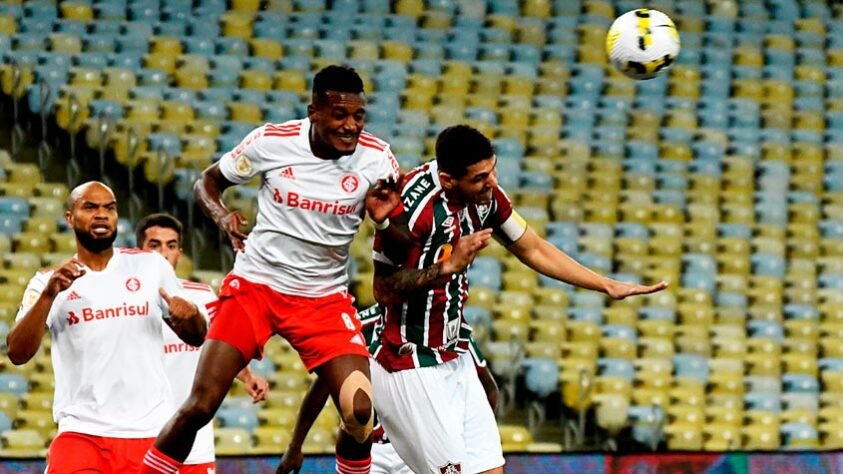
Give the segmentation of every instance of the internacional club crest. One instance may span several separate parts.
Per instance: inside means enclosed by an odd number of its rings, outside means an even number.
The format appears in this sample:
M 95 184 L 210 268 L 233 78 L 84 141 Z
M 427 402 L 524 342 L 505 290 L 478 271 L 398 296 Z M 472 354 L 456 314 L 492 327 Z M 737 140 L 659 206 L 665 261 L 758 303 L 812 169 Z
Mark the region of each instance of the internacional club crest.
M 135 277 L 131 277 L 126 280 L 126 281 L 125 285 L 126 289 L 132 292 L 136 292 L 141 288 L 141 284 L 139 280 Z
M 346 192 L 350 194 L 355 192 L 359 186 L 359 181 L 356 175 L 352 174 L 347 174 L 342 177 L 340 182 L 341 188 Z

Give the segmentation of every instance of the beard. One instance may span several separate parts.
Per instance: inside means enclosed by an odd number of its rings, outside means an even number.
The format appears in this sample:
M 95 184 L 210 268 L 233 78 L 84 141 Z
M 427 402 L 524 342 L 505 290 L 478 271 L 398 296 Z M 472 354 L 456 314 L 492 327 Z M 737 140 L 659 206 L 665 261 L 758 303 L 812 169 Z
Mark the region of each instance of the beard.
M 110 235 L 101 237 L 96 237 L 88 233 L 86 233 L 77 229 L 73 229 L 78 243 L 87 250 L 93 253 L 100 253 L 112 247 L 117 235 L 116 229 Z

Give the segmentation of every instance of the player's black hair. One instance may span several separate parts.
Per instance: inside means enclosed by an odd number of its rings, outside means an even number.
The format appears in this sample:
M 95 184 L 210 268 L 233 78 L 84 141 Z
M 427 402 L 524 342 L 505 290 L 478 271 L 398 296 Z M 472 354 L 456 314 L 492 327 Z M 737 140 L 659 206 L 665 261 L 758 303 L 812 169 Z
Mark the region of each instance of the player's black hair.
M 142 218 L 137 222 L 135 230 L 136 232 L 136 246 L 141 247 L 146 237 L 145 233 L 148 228 L 159 226 L 159 227 L 172 229 L 176 231 L 179 237 L 179 245 L 181 241 L 183 225 L 178 219 L 171 215 L 166 213 L 153 213 Z
M 492 157 L 494 153 L 494 148 L 490 140 L 478 130 L 468 125 L 457 125 L 446 128 L 438 135 L 435 148 L 437 164 L 440 170 L 445 172 L 454 178 L 459 179 L 465 175 L 469 166 Z
M 363 94 L 363 81 L 355 70 L 351 67 L 336 65 L 331 65 L 322 69 L 314 76 L 312 92 L 313 102 L 316 103 L 329 91 L 359 94 Z

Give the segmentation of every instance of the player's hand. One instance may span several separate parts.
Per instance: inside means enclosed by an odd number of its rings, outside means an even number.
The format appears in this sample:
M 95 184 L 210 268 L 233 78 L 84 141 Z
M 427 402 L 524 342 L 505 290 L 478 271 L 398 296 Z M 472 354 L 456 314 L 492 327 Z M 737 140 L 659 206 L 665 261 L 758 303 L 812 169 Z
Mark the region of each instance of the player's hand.
M 261 401 L 266 400 L 269 392 L 269 385 L 266 379 L 259 376 L 253 376 L 251 379 L 244 381 L 246 391 L 252 399 L 253 403 L 257 403 Z
M 54 297 L 59 293 L 69 288 L 76 279 L 84 275 L 87 272 L 82 268 L 82 264 L 75 258 L 71 258 L 56 270 L 52 274 L 43 292 L 49 296 Z
M 381 223 L 397 208 L 401 205 L 400 187 L 401 177 L 396 180 L 391 178 L 387 180 L 382 179 L 377 181 L 374 186 L 367 192 L 365 200 L 366 209 L 371 219 L 377 223 Z
M 240 212 L 235 210 L 222 217 L 217 223 L 218 227 L 228 236 L 235 252 L 244 250 L 247 236 L 241 229 L 242 228 L 248 226 L 248 221 Z
M 492 235 L 492 229 L 484 229 L 459 239 L 450 257 L 446 259 L 442 262 L 442 273 L 447 274 L 459 273 L 465 270 L 474 260 L 478 252 L 487 246 Z
M 160 295 L 167 303 L 170 319 L 177 322 L 185 321 L 194 317 L 198 311 L 197 307 L 192 303 L 178 296 L 170 297 L 168 293 L 162 288 L 158 290 Z
M 654 285 L 644 285 L 622 282 L 614 280 L 609 280 L 606 287 L 606 292 L 611 298 L 620 300 L 630 296 L 650 294 L 663 290 L 668 287 L 668 283 L 664 281 Z
M 287 474 L 291 472 L 298 474 L 300 472 L 303 461 L 303 455 L 301 449 L 290 446 L 289 445 L 282 457 L 278 467 L 276 470 L 276 474 Z

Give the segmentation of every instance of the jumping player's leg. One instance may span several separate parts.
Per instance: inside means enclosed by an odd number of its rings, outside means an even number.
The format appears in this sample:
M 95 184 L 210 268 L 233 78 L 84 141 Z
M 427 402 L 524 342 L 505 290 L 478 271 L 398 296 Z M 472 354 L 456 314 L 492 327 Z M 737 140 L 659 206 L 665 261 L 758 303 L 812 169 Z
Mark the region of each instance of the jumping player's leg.
M 370 459 L 371 437 L 374 420 L 368 357 L 349 354 L 339 356 L 328 361 L 316 368 L 316 372 L 329 389 L 335 406 L 340 414 L 341 427 L 336 446 L 336 452 L 338 459 L 338 468 L 342 470 L 341 461 L 358 461 L 368 463 Z
M 190 395 L 161 431 L 153 447 L 147 454 L 144 461 L 144 473 L 175 473 L 174 468 L 179 468 L 190 452 L 197 432 L 211 420 L 224 399 L 236 376 L 252 358 L 259 354 L 264 339 L 259 342 L 238 298 L 226 298 L 221 300 L 219 308 L 203 345 Z
M 236 375 L 246 366 L 247 362 L 239 350 L 232 345 L 222 341 L 211 339 L 204 343 L 190 395 L 187 399 L 161 431 L 154 446 L 159 452 L 181 463 L 190 453 L 197 431 L 211 421 L 229 390 Z

